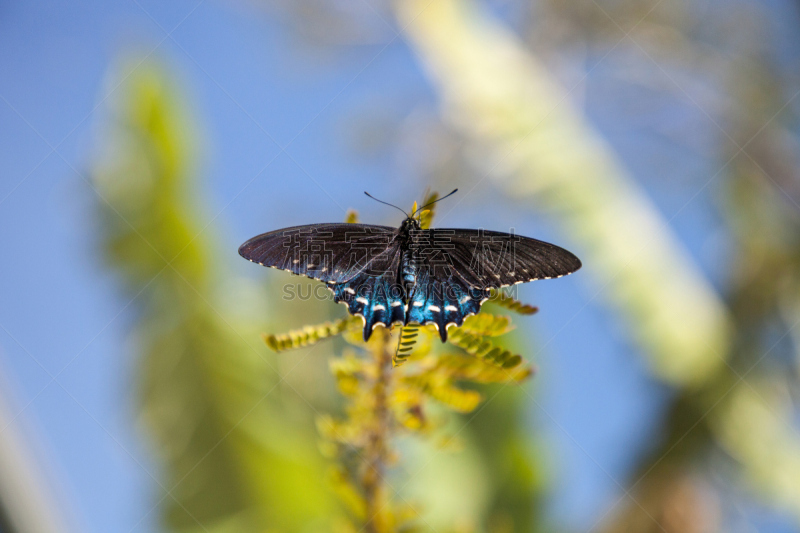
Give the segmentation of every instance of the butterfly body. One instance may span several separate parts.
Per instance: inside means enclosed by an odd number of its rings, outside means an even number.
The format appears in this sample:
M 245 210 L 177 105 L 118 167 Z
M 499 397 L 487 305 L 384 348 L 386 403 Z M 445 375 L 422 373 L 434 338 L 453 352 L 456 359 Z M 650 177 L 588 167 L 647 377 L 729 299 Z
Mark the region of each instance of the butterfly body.
M 351 314 L 361 316 L 364 321 L 364 339 L 368 340 L 375 327 L 409 323 L 434 324 L 444 342 L 450 325 L 460 326 L 466 317 L 479 312 L 481 306 L 489 297 L 491 289 L 535 280 L 559 277 L 573 272 L 582 266 L 577 257 L 560 247 L 541 241 L 508 233 L 466 229 L 422 229 L 418 219 L 408 215 L 399 228 L 373 225 L 339 223 L 298 226 L 266 233 L 250 239 L 239 248 L 240 256 L 267 267 L 277 268 L 325 282 L 337 302 L 346 305 Z
M 417 252 L 416 248 L 412 246 L 413 240 L 412 233 L 422 230 L 420 224 L 416 219 L 408 217 L 404 221 L 399 230 L 398 235 L 399 245 L 403 251 L 403 255 L 401 262 L 399 276 L 404 289 L 404 294 L 407 296 L 412 293 L 416 280 L 418 272 L 418 265 Z

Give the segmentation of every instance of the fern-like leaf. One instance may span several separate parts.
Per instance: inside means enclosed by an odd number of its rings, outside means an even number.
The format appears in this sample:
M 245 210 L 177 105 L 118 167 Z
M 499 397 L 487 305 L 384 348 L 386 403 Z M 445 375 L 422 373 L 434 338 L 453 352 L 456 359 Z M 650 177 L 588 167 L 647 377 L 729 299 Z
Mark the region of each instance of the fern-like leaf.
M 346 396 L 353 396 L 358 393 L 360 380 L 364 374 L 365 364 L 363 359 L 358 357 L 351 352 L 345 353 L 344 357 L 331 359 L 329 366 L 336 379 L 339 390 Z
M 411 324 L 402 327 L 395 353 L 392 359 L 392 366 L 395 367 L 399 366 L 406 362 L 409 356 L 411 355 L 419 336 L 419 328 L 417 325 Z
M 432 398 L 458 412 L 467 413 L 475 410 L 484 398 L 478 391 L 462 389 L 453 385 L 451 381 L 433 379 L 430 373 L 404 377 L 403 382 L 407 385 L 416 388 Z
M 477 383 L 500 383 L 521 382 L 528 378 L 535 371 L 528 365 L 518 365 L 511 369 L 501 368 L 482 359 L 455 354 L 447 354 L 442 356 L 437 360 L 436 371 L 447 374 L 451 378 L 455 380 L 465 380 Z
M 361 321 L 356 316 L 347 318 L 314 326 L 306 326 L 301 329 L 277 335 L 271 334 L 262 334 L 262 338 L 269 348 L 276 352 L 280 352 L 292 349 L 313 345 L 321 340 L 338 335 L 355 325 L 360 325 Z
M 467 413 L 474 411 L 483 400 L 483 395 L 476 391 L 462 389 L 452 385 L 440 385 L 430 389 L 429 393 L 433 398 L 458 412 Z
M 499 336 L 509 332 L 514 329 L 509 316 L 499 316 L 484 312 L 470 316 L 465 319 L 463 324 L 459 329 L 472 334 L 480 336 Z
M 523 303 L 515 299 L 502 290 L 492 289 L 491 296 L 489 301 L 496 305 L 500 306 L 522 315 L 531 315 L 538 312 L 538 307 Z
M 468 353 L 503 368 L 510 369 L 519 365 L 522 361 L 521 356 L 514 354 L 510 351 L 494 345 L 492 342 L 479 336 L 460 329 L 455 329 L 450 334 L 449 339 L 451 343 L 461 348 Z

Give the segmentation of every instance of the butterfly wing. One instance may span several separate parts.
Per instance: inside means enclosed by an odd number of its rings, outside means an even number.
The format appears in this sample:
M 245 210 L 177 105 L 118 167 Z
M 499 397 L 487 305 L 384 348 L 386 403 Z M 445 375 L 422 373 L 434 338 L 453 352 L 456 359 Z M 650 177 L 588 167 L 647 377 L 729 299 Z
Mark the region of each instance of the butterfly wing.
M 442 341 L 446 340 L 446 328 L 452 324 L 460 326 L 467 316 L 478 313 L 483 302 L 488 299 L 491 289 L 542 279 L 558 278 L 578 270 L 581 266 L 580 260 L 570 252 L 553 244 L 509 233 L 468 229 L 430 229 L 415 231 L 412 237 L 412 245 L 419 267 L 406 321 L 424 324 L 432 323 L 438 328 Z
M 391 245 L 373 257 L 367 266 L 350 279 L 332 286 L 335 302 L 345 304 L 351 314 L 362 317 L 364 324 L 364 341 L 368 340 L 377 324 L 382 324 L 388 328 L 395 322 L 403 324 L 405 319 L 404 292 L 402 284 L 398 280 L 398 274 L 403 251 L 399 241 L 395 240 Z
M 410 294 L 408 310 L 405 323 L 414 322 L 421 324 L 433 324 L 437 329 L 443 342 L 447 340 L 447 327 L 452 324 L 462 326 L 464 318 L 479 313 L 481 304 L 489 298 L 489 290 L 471 286 L 465 282 L 451 269 L 449 273 L 443 267 L 420 264 L 417 274 L 415 284 Z
M 456 275 L 469 285 L 486 289 L 498 288 L 536 280 L 557 278 L 574 272 L 581 267 L 581 262 L 574 254 L 558 246 L 542 241 L 514 234 L 477 229 L 433 229 L 424 231 L 419 240 L 431 258 L 429 262 L 438 265 L 450 265 L 454 270 Z
M 365 321 L 364 337 L 367 341 L 378 322 L 389 327 L 393 322 L 403 322 L 404 314 L 402 286 L 396 283 L 402 252 L 395 228 L 373 225 L 340 223 L 342 224 L 318 224 L 292 227 L 263 234 L 249 240 L 239 248 L 240 255 L 253 262 L 325 282 L 333 293 L 335 302 L 346 304 L 351 314 L 361 316 Z
M 246 241 L 239 249 L 239 254 L 246 259 L 264 266 L 285 270 L 291 273 L 308 277 L 332 284 L 347 281 L 369 266 L 370 261 L 380 256 L 390 245 L 396 237 L 396 229 L 385 226 L 358 224 L 335 223 L 331 224 L 316 224 L 291 227 L 263 234 Z

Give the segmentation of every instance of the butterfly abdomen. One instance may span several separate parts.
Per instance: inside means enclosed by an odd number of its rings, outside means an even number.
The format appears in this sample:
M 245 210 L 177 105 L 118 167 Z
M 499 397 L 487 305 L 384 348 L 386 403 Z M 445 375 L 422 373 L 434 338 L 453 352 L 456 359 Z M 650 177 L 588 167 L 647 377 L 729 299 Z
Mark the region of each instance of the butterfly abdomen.
M 418 268 L 416 262 L 413 250 L 406 250 L 401 261 L 400 275 L 405 292 L 406 303 L 412 292 L 417 279 Z

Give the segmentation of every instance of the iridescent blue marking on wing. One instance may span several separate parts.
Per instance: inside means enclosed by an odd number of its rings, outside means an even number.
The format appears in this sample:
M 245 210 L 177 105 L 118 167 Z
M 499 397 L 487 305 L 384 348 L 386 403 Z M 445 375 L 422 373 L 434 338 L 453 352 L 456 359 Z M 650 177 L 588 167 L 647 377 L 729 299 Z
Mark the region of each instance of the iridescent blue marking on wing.
M 465 318 L 479 312 L 481 305 L 489 296 L 489 291 L 476 288 L 471 288 L 462 282 L 457 276 L 451 275 L 442 280 L 436 279 L 427 268 L 419 268 L 417 276 L 417 280 L 410 297 L 406 323 L 432 324 L 436 327 L 443 342 L 447 340 L 447 328 L 452 325 L 461 326 Z
M 364 322 L 363 336 L 365 341 L 369 339 L 375 327 L 380 324 L 389 327 L 394 323 L 404 324 L 405 315 L 402 294 L 402 286 L 396 283 L 395 279 L 396 271 L 395 273 L 379 276 L 365 274 L 359 275 L 347 282 L 338 284 L 333 287 L 335 301 L 347 305 L 349 312 L 354 315 L 361 316 Z
M 404 323 L 404 309 L 403 305 L 404 295 L 402 285 L 397 282 L 397 278 L 402 250 L 397 241 L 392 241 L 385 250 L 371 258 L 362 270 L 350 280 L 333 285 L 334 300 L 346 304 L 351 314 L 361 316 L 364 321 L 364 341 L 369 339 L 375 327 L 379 324 L 389 327 L 395 322 Z

